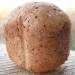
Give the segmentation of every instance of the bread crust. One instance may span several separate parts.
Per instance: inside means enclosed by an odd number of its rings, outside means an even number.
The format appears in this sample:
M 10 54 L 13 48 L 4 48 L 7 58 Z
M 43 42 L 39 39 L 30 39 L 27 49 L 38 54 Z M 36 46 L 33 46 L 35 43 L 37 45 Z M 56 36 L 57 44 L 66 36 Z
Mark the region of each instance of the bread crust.
M 19 7 L 12 12 L 11 13 L 8 17 L 7 22 L 5 24 L 5 33 L 6 45 L 8 53 L 10 57 L 16 64 L 25 69 L 30 71 L 37 72 L 45 72 L 55 70 L 57 68 L 67 60 L 69 53 L 70 35 L 70 31 L 71 27 L 70 21 L 67 15 L 59 8 L 52 4 L 41 2 L 37 2 L 35 3 L 28 3 Z

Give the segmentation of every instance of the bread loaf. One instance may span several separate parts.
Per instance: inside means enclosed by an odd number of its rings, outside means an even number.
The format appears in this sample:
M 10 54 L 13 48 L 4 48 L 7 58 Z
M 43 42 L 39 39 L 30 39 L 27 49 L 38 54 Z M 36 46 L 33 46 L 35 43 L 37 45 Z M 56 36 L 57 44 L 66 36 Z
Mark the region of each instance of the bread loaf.
M 44 72 L 51 71 L 56 69 L 67 60 L 69 53 L 70 35 L 70 30 L 71 26 L 70 21 L 68 17 L 61 9 L 56 6 L 52 4 L 41 2 L 34 2 L 32 3 L 26 3 L 26 4 L 21 6 L 16 9 L 8 16 L 7 21 L 5 24 L 5 33 L 6 45 L 8 53 L 11 59 L 19 66 L 27 70 L 34 72 Z

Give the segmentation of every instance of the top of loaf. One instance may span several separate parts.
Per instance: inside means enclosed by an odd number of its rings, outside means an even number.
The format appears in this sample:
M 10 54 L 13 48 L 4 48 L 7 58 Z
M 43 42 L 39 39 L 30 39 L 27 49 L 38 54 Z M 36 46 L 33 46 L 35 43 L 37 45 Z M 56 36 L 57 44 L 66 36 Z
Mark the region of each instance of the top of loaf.
M 9 24 L 10 21 L 10 26 L 12 22 L 16 21 L 16 22 L 27 30 L 28 30 L 34 34 L 39 35 L 39 34 L 42 35 L 44 34 L 46 36 L 48 34 L 53 33 L 51 32 L 57 33 L 66 25 L 70 25 L 70 21 L 68 17 L 61 9 L 54 5 L 49 3 L 41 2 L 34 2 L 30 3 L 27 3 L 13 10 L 8 17 L 6 24 L 6 25 Z

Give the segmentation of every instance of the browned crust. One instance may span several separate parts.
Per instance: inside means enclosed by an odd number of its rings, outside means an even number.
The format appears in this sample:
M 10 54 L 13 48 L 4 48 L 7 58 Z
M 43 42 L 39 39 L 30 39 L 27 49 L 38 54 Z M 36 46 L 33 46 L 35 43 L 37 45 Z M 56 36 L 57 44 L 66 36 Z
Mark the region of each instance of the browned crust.
M 7 50 L 11 59 L 18 65 L 21 67 L 30 71 L 37 72 L 46 72 L 50 70 L 54 70 L 62 64 L 63 64 L 66 59 L 67 61 L 67 58 L 69 54 L 69 50 L 70 34 L 70 25 L 71 25 L 67 15 L 61 10 L 57 7 L 52 4 L 44 3 L 40 2 L 42 3 L 27 3 L 27 4 L 20 7 L 16 9 L 11 13 L 10 17 L 5 24 L 5 35 Z

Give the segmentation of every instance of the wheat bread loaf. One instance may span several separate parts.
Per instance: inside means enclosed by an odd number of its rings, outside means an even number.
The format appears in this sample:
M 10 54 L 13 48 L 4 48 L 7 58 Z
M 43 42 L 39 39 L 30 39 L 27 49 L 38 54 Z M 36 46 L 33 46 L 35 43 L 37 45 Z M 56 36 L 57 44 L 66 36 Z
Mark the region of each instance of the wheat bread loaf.
M 11 59 L 19 66 L 27 70 L 34 72 L 45 72 L 55 70 L 57 68 L 67 60 L 69 53 L 70 35 L 70 21 L 67 15 L 59 8 L 54 5 L 49 3 L 39 2 L 34 2 L 32 3 L 26 3 L 26 4 L 21 6 L 17 8 L 13 11 L 10 14 L 7 19 L 7 22 L 5 24 L 5 33 L 6 45 L 8 53 Z

